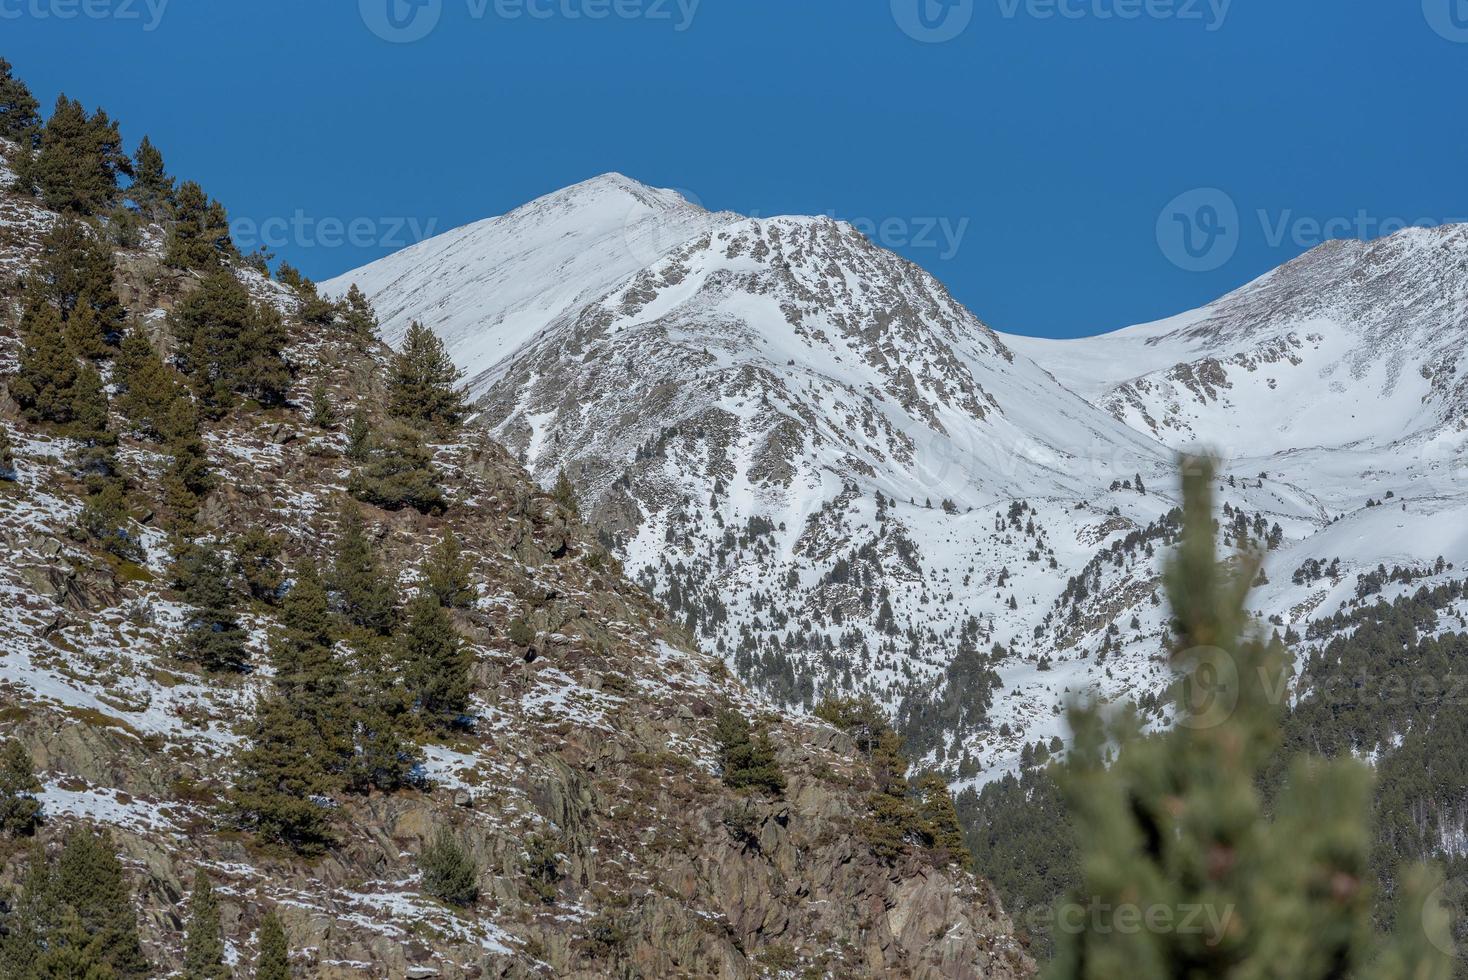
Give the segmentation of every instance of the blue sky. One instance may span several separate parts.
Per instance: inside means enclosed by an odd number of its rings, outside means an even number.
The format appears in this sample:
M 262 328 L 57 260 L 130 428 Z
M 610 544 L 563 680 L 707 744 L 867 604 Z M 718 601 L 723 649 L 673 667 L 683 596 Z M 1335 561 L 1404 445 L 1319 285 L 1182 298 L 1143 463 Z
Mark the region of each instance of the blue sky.
M 1468 131 L 1461 106 L 1468 87 L 1468 0 L 652 0 L 0 0 L 0 49 L 48 106 L 60 90 L 119 117 L 130 145 L 148 132 L 178 175 L 198 179 L 241 220 L 274 223 L 276 252 L 318 279 L 348 270 L 424 234 L 501 212 L 558 187 L 610 170 L 690 192 L 703 206 L 758 214 L 825 213 L 856 222 L 879 242 L 926 266 L 985 320 L 1003 330 L 1054 336 L 1090 334 L 1172 314 L 1206 302 L 1332 235 L 1372 236 L 1401 222 L 1468 220 Z

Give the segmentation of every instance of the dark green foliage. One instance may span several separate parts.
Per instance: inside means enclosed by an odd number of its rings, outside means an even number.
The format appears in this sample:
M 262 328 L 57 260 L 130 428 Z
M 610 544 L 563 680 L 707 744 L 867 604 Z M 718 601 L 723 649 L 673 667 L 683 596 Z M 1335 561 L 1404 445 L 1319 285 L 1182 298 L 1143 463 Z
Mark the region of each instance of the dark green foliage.
M 1048 954 L 1053 950 L 1049 914 L 1060 897 L 1079 885 L 1079 862 L 1071 816 L 1050 768 L 1024 770 L 1019 776 L 1007 775 L 984 786 L 981 792 L 967 790 L 956 799 L 963 825 L 971 829 L 970 840 L 976 866 L 998 888 L 1007 910 L 1036 954 Z
M 377 317 L 366 295 L 353 283 L 342 303 L 340 312 L 344 325 L 352 336 L 360 343 L 365 343 L 376 339 L 379 326 Z
M 250 596 L 257 601 L 272 603 L 279 599 L 284 585 L 284 571 L 280 557 L 285 542 L 283 536 L 271 533 L 259 527 L 252 527 L 234 541 L 234 550 Z
M 554 840 L 547 836 L 535 835 L 527 839 L 523 870 L 536 897 L 545 904 L 554 904 L 558 896 L 560 883 L 565 877 L 565 873 L 561 870 L 558 849 Z
M 7 429 L 0 425 L 0 481 L 15 481 L 18 477 L 11 438 Z
M 473 605 L 474 593 L 471 583 L 471 566 L 464 556 L 455 535 L 451 532 L 445 532 L 429 553 L 422 568 L 423 587 L 442 605 L 451 609 L 463 609 Z
M 463 390 L 456 386 L 462 375 L 454 365 L 442 342 L 432 330 L 414 321 L 404 339 L 401 350 L 393 359 L 389 384 L 389 411 L 396 418 L 416 428 L 430 431 L 441 436 L 451 435 L 462 420 L 466 411 Z
M 204 411 L 217 418 L 234 406 L 237 395 L 244 395 L 266 406 L 283 404 L 291 373 L 282 355 L 288 339 L 279 314 L 267 305 L 255 303 L 242 283 L 224 269 L 207 276 L 199 289 L 184 300 L 173 314 L 173 329 L 180 346 L 179 366 L 191 379 Z
M 163 479 L 164 497 L 172 516 L 171 525 L 175 532 L 187 535 L 195 530 L 194 524 L 201 499 L 212 487 L 214 482 L 209 468 L 196 404 L 186 391 L 177 390 L 164 423 L 163 434 L 170 463 Z
M 321 429 L 329 431 L 335 427 L 339 419 L 335 408 L 331 400 L 329 388 L 324 379 L 318 379 L 311 389 L 310 398 L 311 403 L 310 420 L 312 424 Z
M 19 332 L 23 342 L 17 375 L 10 384 L 11 393 L 31 421 L 64 424 L 72 421 L 74 408 L 74 391 L 79 373 L 76 358 L 64 333 L 64 323 L 58 310 L 46 300 L 34 284 L 27 292 Z
M 363 463 L 352 475 L 348 484 L 349 491 L 356 499 L 389 510 L 415 509 L 423 513 L 441 513 L 448 507 L 431 454 L 424 444 L 420 432 L 400 424 L 389 424 L 369 438 L 367 457 Z
M 227 212 L 219 202 L 210 200 L 198 183 L 187 181 L 178 187 L 172 207 L 173 225 L 167 244 L 165 261 L 172 267 L 202 271 L 215 271 L 238 254 L 230 237 Z
M 953 798 L 946 782 L 939 774 L 930 772 L 923 775 L 916 787 L 920 797 L 919 816 L 926 827 L 926 834 L 931 840 L 931 846 L 938 855 L 939 863 L 954 863 L 967 870 L 972 868 L 972 859 L 964 839 Z
M 192 608 L 186 619 L 181 654 L 184 658 L 210 671 L 240 672 L 247 666 L 249 658 L 245 648 L 246 635 L 239 622 L 238 614 L 243 591 L 232 557 L 220 544 L 210 542 L 190 546 L 181 559 L 177 577 L 185 583 L 184 600 Z
M 441 729 L 461 725 L 469 705 L 471 654 L 465 646 L 449 613 L 432 595 L 421 593 L 408 603 L 404 628 L 395 637 L 403 667 L 403 682 L 413 702 L 426 724 Z
M 347 428 L 347 445 L 345 453 L 348 459 L 360 463 L 367 459 L 371 450 L 370 438 L 373 430 L 363 409 L 359 408 L 354 411 Z
M 231 973 L 224 961 L 224 945 L 218 903 L 214 896 L 211 883 L 206 873 L 200 869 L 196 874 L 193 890 L 189 900 L 189 918 L 186 936 L 183 976 L 184 980 L 230 980 Z
M 779 797 L 784 791 L 786 783 L 766 732 L 754 733 L 747 719 L 735 709 L 728 708 L 718 714 L 713 735 L 717 747 L 723 783 L 736 790 L 751 790 Z
M 118 410 L 140 434 L 153 439 L 161 439 L 168 426 L 168 414 L 181 389 L 172 371 L 166 366 L 142 329 L 134 328 L 123 335 L 116 360 L 114 378 L 119 390 L 115 405 Z
M 292 973 L 289 962 L 289 950 L 285 934 L 279 919 L 274 912 L 268 912 L 263 920 L 260 929 L 260 951 L 256 962 L 255 980 L 292 980 Z
M 163 155 L 145 134 L 134 156 L 134 176 L 127 195 L 137 208 L 140 215 L 149 222 L 158 222 L 171 214 L 174 202 L 174 180 L 166 171 Z
M 0 933 L 0 975 L 9 980 L 52 980 L 78 978 L 85 980 L 142 980 L 153 975 L 141 949 L 133 902 L 110 836 L 80 825 L 71 831 L 57 860 L 49 863 L 41 846 L 34 847 L 21 889 Z
M 986 722 L 994 691 L 1003 685 L 992 665 L 990 655 L 981 648 L 980 625 L 976 618 L 970 616 L 961 629 L 957 648 L 944 670 L 944 677 L 930 689 L 909 692 L 897 708 L 897 723 L 904 736 L 908 749 L 914 757 L 921 758 L 937 749 L 945 738 L 961 737 L 981 730 Z
M 61 95 L 42 133 L 39 150 L 23 171 L 22 182 L 37 190 L 46 206 L 54 210 L 81 215 L 105 214 L 118 202 L 118 176 L 132 174 L 131 162 L 124 152 L 118 126 L 100 108 L 89 118 L 82 104 Z
M 579 510 L 575 488 L 565 470 L 561 469 L 558 473 L 557 480 L 552 491 L 553 498 L 570 514 L 574 516 L 579 516 Z
M 131 530 L 132 518 L 127 499 L 125 482 L 119 479 L 110 479 L 101 482 L 97 489 L 88 495 L 78 519 L 77 532 L 86 540 L 121 559 L 135 562 L 141 560 L 144 553 L 140 543 Z
M 0 57 L 0 137 L 20 144 L 23 149 L 33 148 L 39 144 L 42 121 L 39 114 L 39 104 L 25 84 L 13 76 L 11 63 Z
M 1176 727 L 1161 736 L 1141 737 L 1134 716 L 1124 714 L 1107 723 L 1094 709 L 1072 711 L 1076 740 L 1064 779 L 1081 844 L 1083 882 L 1075 903 L 1086 909 L 1134 907 L 1179 917 L 1189 909 L 1204 909 L 1202 929 L 1132 929 L 1086 914 L 1079 929 L 1060 931 L 1051 978 L 1289 977 L 1303 980 L 1340 977 L 1431 980 L 1448 976 L 1448 960 L 1427 941 L 1442 916 L 1425 902 L 1430 885 L 1415 873 L 1398 891 L 1412 918 L 1388 938 L 1375 934 L 1370 877 L 1369 770 L 1354 760 L 1299 759 L 1267 818 L 1257 784 L 1280 744 L 1280 706 L 1271 693 L 1286 668 L 1285 650 L 1249 620 L 1245 605 L 1258 560 L 1248 555 L 1228 572 L 1215 559 L 1211 464 L 1193 459 L 1184 463 L 1184 539 L 1165 576 L 1173 614 L 1174 658 L 1183 676 L 1176 699 L 1180 713 Z M 1105 764 L 1113 746 L 1120 746 L 1114 764 Z
M 444 902 L 459 907 L 471 906 L 477 899 L 479 891 L 477 883 L 478 864 L 448 829 L 441 828 L 420 855 L 418 861 L 422 874 L 424 892 Z
M 35 278 L 48 302 L 60 311 L 68 341 L 75 355 L 98 358 L 108 355 L 120 340 L 125 326 L 126 312 L 114 288 L 115 267 L 111 246 L 80 221 L 63 217 L 43 238 Z
M 335 594 L 337 608 L 350 625 L 380 635 L 388 635 L 397 622 L 397 591 L 393 582 L 380 568 L 373 543 L 368 536 L 364 522 L 355 506 L 347 505 L 342 509 L 329 585 Z
M 42 805 L 35 795 L 43 791 L 43 786 L 35 774 L 31 757 L 19 740 L 9 739 L 0 745 L 0 833 L 11 837 L 24 836 L 32 833 L 41 820 Z

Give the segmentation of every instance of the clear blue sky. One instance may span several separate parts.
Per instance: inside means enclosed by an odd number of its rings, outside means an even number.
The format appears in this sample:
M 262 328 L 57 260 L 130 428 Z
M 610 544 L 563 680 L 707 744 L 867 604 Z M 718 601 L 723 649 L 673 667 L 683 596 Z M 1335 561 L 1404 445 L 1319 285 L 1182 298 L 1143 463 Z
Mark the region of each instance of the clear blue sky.
M 450 229 L 608 169 L 692 192 L 704 206 L 753 213 L 828 213 L 866 223 L 878 240 L 926 266 L 984 319 L 1003 330 L 1057 336 L 1099 332 L 1196 307 L 1297 254 L 1320 236 L 1311 223 L 1344 218 L 1336 233 L 1374 235 L 1381 221 L 1468 219 L 1468 131 L 1462 111 L 1468 84 L 1468 0 L 1234 0 L 1151 0 L 131 0 L 0 0 L 0 49 L 48 106 L 60 90 L 119 117 L 130 146 L 148 132 L 178 175 L 198 179 L 239 218 L 291 222 L 280 256 L 323 279 L 392 250 L 417 228 Z M 317 221 L 360 221 L 353 242 L 338 244 Z

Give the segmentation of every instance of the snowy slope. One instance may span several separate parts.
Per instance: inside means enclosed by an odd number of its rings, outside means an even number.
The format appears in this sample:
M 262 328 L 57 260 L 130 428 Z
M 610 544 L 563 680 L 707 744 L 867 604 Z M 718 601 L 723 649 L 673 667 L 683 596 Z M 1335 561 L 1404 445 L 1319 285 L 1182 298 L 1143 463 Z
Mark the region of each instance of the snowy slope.
M 1063 733 L 1062 704 L 1083 691 L 1143 697 L 1167 682 L 1156 579 L 1170 539 L 1174 449 L 1204 444 L 1223 450 L 1228 468 L 1221 495 L 1255 538 L 1274 537 L 1256 609 L 1296 627 L 1353 599 L 1355 575 L 1379 565 L 1468 564 L 1460 382 L 1468 276 L 1464 230 L 1411 231 L 1380 242 L 1330 244 L 1197 312 L 1103 337 L 1062 343 L 996 335 L 923 271 L 830 219 L 715 216 L 623 178 L 601 178 L 391 257 L 330 284 L 362 283 L 395 335 L 414 316 L 441 331 L 475 383 L 486 423 L 546 484 L 565 468 L 589 513 L 635 574 L 702 640 L 775 694 L 799 702 L 832 690 L 867 689 L 907 716 L 942 697 L 951 665 L 976 655 L 999 675 L 986 719 L 929 721 L 922 752 L 983 779 L 1012 767 L 1024 742 Z M 1295 584 L 1292 573 L 1307 559 L 1340 559 L 1339 581 Z M 982 704 L 985 692 L 963 689 L 958 699 Z

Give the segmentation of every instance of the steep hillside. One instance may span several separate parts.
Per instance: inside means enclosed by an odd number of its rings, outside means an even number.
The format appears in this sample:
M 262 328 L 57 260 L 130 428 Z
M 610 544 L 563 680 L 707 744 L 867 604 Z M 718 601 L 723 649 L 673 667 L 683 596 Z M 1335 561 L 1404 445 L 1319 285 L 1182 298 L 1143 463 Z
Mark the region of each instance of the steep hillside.
M 28 420 L 14 397 L 21 348 L 18 273 L 33 269 L 54 214 L 7 189 L 0 193 L 0 261 L 7 271 L 0 325 L 0 426 L 13 448 L 13 479 L 0 478 L 0 735 L 22 742 L 43 780 L 41 843 L 52 848 L 79 822 L 111 829 L 139 904 L 144 950 L 161 975 L 180 964 L 184 912 L 195 870 L 206 871 L 221 902 L 228 961 L 251 968 L 265 912 L 282 918 L 300 973 L 314 977 L 755 976 L 819 973 L 833 976 L 1024 977 L 1033 972 L 991 890 L 914 827 L 896 828 L 896 843 L 873 816 L 874 767 L 849 736 L 821 722 L 788 719 L 730 678 L 719 659 L 697 651 L 563 504 L 539 490 L 503 448 L 478 433 L 439 439 L 429 447 L 446 506 L 382 510 L 348 496 L 365 465 L 352 457 L 351 417 L 386 435 L 386 348 L 349 330 L 340 312 L 323 314 L 308 286 L 290 290 L 231 260 L 225 262 L 258 303 L 284 313 L 289 387 L 280 406 L 241 401 L 203 425 L 202 458 L 213 479 L 187 522 L 170 478 L 181 450 L 147 439 L 114 403 L 102 426 L 117 436 L 116 463 L 127 484 L 126 509 L 101 546 L 77 529 L 87 478 L 77 430 Z M 456 540 L 469 567 L 471 593 L 451 619 L 471 655 L 469 708 L 447 729 L 418 735 L 417 761 L 404 789 L 339 793 L 307 801 L 328 810 L 336 843 L 312 858 L 262 844 L 228 804 L 254 715 L 277 678 L 272 647 L 296 628 L 280 605 L 309 562 L 329 568 L 345 534 L 344 513 L 360 519 L 400 601 L 426 588 L 416 569 L 437 541 Z M 268 560 L 282 577 L 239 612 L 248 660 L 237 672 L 206 672 L 184 657 L 186 635 L 201 614 L 176 587 L 174 561 L 186 525 L 197 541 L 238 554 L 248 532 L 277 534 L 282 551 Z M 91 219 L 87 234 L 121 237 L 114 286 L 130 320 L 173 365 L 189 355 L 178 334 L 178 309 L 208 284 L 202 274 L 163 263 L 165 225 L 124 236 L 114 221 Z M 478 864 L 479 904 L 464 910 L 430 899 L 417 858 L 438 830 L 451 829 Z M 722 713 L 730 709 L 766 733 L 785 782 L 782 792 L 732 789 Z M 7 893 L 32 860 L 22 843 L 0 844 L 0 884 Z M 118 396 L 111 352 L 99 362 Z

